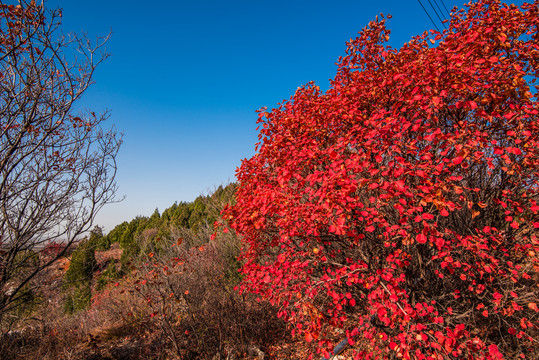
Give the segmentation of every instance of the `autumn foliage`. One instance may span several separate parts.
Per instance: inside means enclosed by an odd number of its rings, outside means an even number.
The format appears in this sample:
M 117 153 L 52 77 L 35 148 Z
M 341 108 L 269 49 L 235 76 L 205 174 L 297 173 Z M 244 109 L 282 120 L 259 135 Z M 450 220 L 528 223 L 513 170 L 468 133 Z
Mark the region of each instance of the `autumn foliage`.
M 336 342 L 346 336 L 356 359 L 390 358 L 417 359 L 505 359 L 539 357 L 538 259 L 539 197 L 539 111 L 536 82 L 539 62 L 539 1 L 518 7 L 485 0 L 469 4 L 467 10 L 454 11 L 444 33 L 431 31 L 413 39 L 399 50 L 383 45 L 390 37 L 383 18 L 372 22 L 348 45 L 346 56 L 339 59 L 337 73 L 326 93 L 312 83 L 298 89 L 293 96 L 271 111 L 259 111 L 260 137 L 256 155 L 242 163 L 238 171 L 237 203 L 224 211 L 224 218 L 244 239 L 241 291 L 251 291 L 281 307 L 280 315 L 290 322 L 293 333 L 303 338 L 326 357 Z

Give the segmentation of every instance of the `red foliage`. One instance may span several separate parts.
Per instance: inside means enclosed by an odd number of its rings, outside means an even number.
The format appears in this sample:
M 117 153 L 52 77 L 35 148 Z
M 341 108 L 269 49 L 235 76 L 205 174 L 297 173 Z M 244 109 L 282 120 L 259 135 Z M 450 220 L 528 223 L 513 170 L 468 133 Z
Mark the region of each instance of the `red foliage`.
M 44 246 L 40 253 L 41 255 L 46 257 L 49 258 L 55 258 L 59 257 L 66 247 L 66 245 L 58 242 L 50 242 Z
M 539 1 L 519 7 L 483 0 L 453 14 L 448 29 L 441 34 L 431 31 L 415 38 L 398 50 L 382 44 L 390 37 L 383 18 L 369 24 L 348 47 L 329 90 L 323 94 L 312 82 L 298 90 L 292 97 L 270 112 L 259 111 L 260 139 L 255 156 L 244 161 L 236 174 L 240 184 L 236 204 L 224 210 L 224 218 L 245 240 L 242 291 L 252 291 L 280 306 L 281 313 L 293 326 L 293 331 L 325 353 L 330 350 L 336 329 L 344 329 L 357 358 L 494 359 L 538 356 L 537 259 L 539 149 L 537 86 L 539 50 Z

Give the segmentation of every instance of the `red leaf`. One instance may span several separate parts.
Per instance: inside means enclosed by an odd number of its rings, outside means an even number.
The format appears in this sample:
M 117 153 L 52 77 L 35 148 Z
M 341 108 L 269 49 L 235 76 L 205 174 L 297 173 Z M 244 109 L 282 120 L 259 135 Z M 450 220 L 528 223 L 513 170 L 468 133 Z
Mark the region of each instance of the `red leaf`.
M 395 187 L 400 191 L 404 191 L 405 189 L 405 182 L 402 180 L 398 180 L 400 181 L 395 182 Z
M 427 237 L 423 234 L 419 234 L 418 236 L 417 234 L 416 241 L 419 243 L 423 244 L 427 242 Z
M 452 160 L 453 164 L 457 165 L 461 163 L 462 163 L 463 159 L 463 157 L 459 156 L 457 157 Z
M 488 347 L 490 355 L 494 358 L 501 359 L 503 359 L 503 355 L 499 352 L 497 345 L 493 344 L 491 345 Z

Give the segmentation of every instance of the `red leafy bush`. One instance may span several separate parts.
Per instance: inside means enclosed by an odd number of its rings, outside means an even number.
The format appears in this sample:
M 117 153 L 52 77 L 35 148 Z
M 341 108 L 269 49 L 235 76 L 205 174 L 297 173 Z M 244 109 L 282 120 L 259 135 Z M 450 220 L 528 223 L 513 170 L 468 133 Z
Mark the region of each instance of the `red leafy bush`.
M 56 258 L 59 257 L 66 247 L 66 245 L 58 242 L 51 242 L 47 244 L 46 244 L 40 252 L 40 255 L 45 257 L 48 259 Z
M 539 1 L 519 7 L 483 0 L 453 14 L 447 31 L 424 33 L 397 50 L 383 44 L 390 37 L 383 18 L 369 24 L 347 47 L 347 55 L 339 59 L 337 75 L 325 93 L 311 82 L 270 112 L 259 112 L 260 134 L 256 156 L 244 161 L 238 171 L 237 203 L 224 211 L 224 218 L 244 239 L 241 291 L 252 291 L 282 307 L 280 314 L 292 324 L 294 331 L 327 355 L 339 331 L 345 331 L 356 358 L 472 359 L 539 358 L 537 292 L 539 129 L 537 96 Z

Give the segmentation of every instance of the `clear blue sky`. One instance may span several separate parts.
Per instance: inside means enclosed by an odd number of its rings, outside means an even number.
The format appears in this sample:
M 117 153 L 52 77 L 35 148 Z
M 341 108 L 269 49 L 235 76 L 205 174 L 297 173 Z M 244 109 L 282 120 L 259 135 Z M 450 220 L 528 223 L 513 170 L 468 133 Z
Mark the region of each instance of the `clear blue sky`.
M 49 0 L 46 6 L 63 8 L 63 29 L 67 32 L 86 32 L 90 37 L 113 32 L 106 49 L 113 55 L 96 70 L 95 83 L 78 105 L 98 112 L 109 109 L 111 113 L 110 122 L 126 135 L 118 159 L 119 172 L 117 178 L 120 196 L 127 196 L 123 202 L 106 206 L 97 217 L 97 222 L 108 231 L 118 224 L 139 215 L 150 216 L 156 207 L 161 211 L 178 201 L 192 201 L 199 195 L 208 193 L 217 186 L 235 180 L 235 170 L 244 158 L 254 156 L 254 145 L 257 140 L 255 110 L 263 106 L 272 107 L 292 95 L 297 87 L 313 80 L 324 90 L 336 71 L 335 61 L 344 54 L 345 43 L 380 12 L 394 16 L 387 24 L 392 31 L 390 45 L 399 47 L 413 36 L 434 27 L 417 0 L 365 1 L 361 0 L 309 1 L 280 0 L 262 1 L 180 1 L 96 0 L 91 1 Z M 448 9 L 465 1 L 444 0 Z M 434 10 L 427 8 L 436 21 Z M 421 0 L 428 7 L 428 0 Z

